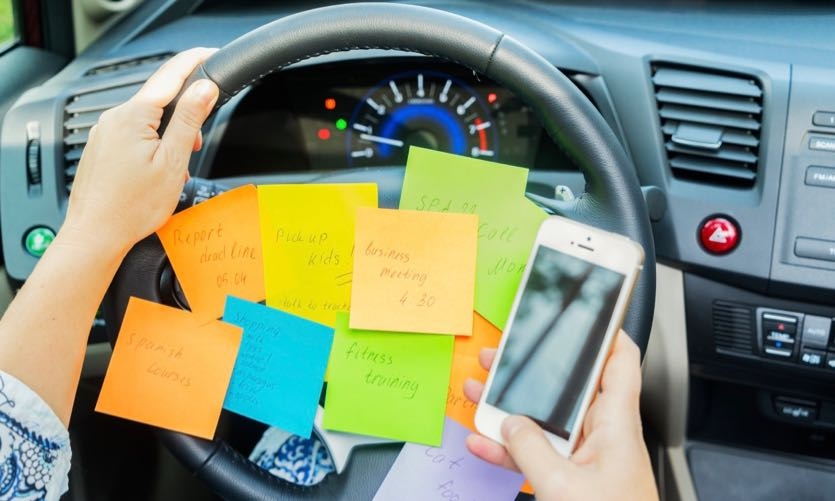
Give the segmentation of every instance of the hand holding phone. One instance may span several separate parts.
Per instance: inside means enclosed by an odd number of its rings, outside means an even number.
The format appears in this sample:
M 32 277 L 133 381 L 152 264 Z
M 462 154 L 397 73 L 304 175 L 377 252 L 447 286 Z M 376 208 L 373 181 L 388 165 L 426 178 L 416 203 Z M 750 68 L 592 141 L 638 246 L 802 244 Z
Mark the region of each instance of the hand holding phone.
M 522 279 L 491 371 L 474 417 L 477 430 L 502 444 L 501 424 L 509 414 L 520 414 L 530 417 L 544 429 L 551 444 L 562 455 L 569 456 L 575 448 L 586 411 L 597 389 L 603 365 L 627 308 L 630 294 L 643 263 L 643 250 L 639 245 L 624 237 L 559 217 L 553 216 L 542 224 Z
M 639 408 L 641 380 L 640 350 L 624 332 L 620 331 L 615 338 L 611 352 L 605 363 L 601 378 L 600 391 L 589 408 L 582 426 L 582 439 L 570 459 L 559 455 L 545 436 L 545 432 L 531 420 L 520 416 L 509 416 L 502 424 L 503 446 L 479 434 L 469 435 L 466 447 L 476 456 L 490 463 L 521 471 L 533 487 L 537 498 L 542 500 L 581 501 L 589 499 L 611 499 L 643 501 L 658 500 L 658 495 L 646 445 L 643 440 Z M 468 380 L 464 388 L 468 398 L 475 402 L 480 400 L 484 385 L 475 380 Z M 479 358 L 483 367 L 489 371 L 495 356 L 495 350 L 484 349 Z

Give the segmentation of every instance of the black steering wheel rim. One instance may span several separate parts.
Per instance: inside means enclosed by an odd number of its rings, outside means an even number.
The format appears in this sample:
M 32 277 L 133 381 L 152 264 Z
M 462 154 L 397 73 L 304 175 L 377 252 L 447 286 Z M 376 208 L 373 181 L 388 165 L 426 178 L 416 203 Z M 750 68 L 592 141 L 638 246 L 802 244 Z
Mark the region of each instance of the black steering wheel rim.
M 196 69 L 183 88 L 202 77 L 214 81 L 222 91 L 218 107 L 249 85 L 268 74 L 304 60 L 334 52 L 363 49 L 386 49 L 420 53 L 456 62 L 510 89 L 536 112 L 549 135 L 576 163 L 586 179 L 586 192 L 573 201 L 553 204 L 562 215 L 628 236 L 645 247 L 645 268 L 637 283 L 624 327 L 644 353 L 647 345 L 653 313 L 655 289 L 655 258 L 650 222 L 633 165 L 609 127 L 590 102 L 564 75 L 545 59 L 512 38 L 488 26 L 451 13 L 418 6 L 376 3 L 340 5 L 307 11 L 272 22 L 229 43 Z M 314 488 L 298 488 L 273 476 L 254 465 L 222 440 L 209 441 L 170 431 L 160 430 L 160 437 L 172 452 L 192 473 L 225 499 L 358 499 L 366 497 L 348 482 L 327 482 Z M 168 262 L 157 239 L 153 236 L 134 247 L 117 273 L 105 302 L 108 329 L 114 342 L 130 295 L 165 303 L 160 286 Z M 382 479 L 398 450 L 390 448 L 379 454 L 371 454 L 362 461 Z M 173 102 L 162 121 L 166 124 Z M 366 475 L 352 467 L 353 475 Z

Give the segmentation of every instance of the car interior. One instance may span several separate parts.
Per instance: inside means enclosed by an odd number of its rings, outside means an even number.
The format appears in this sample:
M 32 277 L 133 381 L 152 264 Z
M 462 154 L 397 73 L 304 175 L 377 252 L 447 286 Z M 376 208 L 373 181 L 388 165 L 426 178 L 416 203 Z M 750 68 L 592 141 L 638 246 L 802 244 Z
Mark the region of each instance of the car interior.
M 835 10 L 824 3 L 802 1 L 548 0 L 431 0 L 364 3 L 257 0 L 0 0 L 0 162 L 0 233 L 5 276 L 0 302 L 4 310 L 61 226 L 78 165 L 90 131 L 104 111 L 129 99 L 158 67 L 178 52 L 197 46 L 223 48 L 203 69 L 222 89 L 222 102 L 203 128 L 203 148 L 192 156 L 180 209 L 196 204 L 226 189 L 244 184 L 374 182 L 380 186 L 380 206 L 397 207 L 406 161 L 406 144 L 529 168 L 527 196 L 544 209 L 625 234 L 642 244 L 648 259 L 624 326 L 643 352 L 642 421 L 660 499 L 828 499 L 835 488 L 835 339 L 830 332 L 835 313 L 835 225 L 827 223 L 835 202 L 828 189 L 835 188 L 835 74 Z M 380 444 L 356 450 L 345 470 L 317 487 L 299 488 L 277 480 L 245 459 L 266 426 L 231 413 L 223 413 L 214 442 L 95 413 L 94 409 L 128 297 L 133 295 L 181 306 L 179 287 L 158 241 L 151 238 L 138 244 L 119 271 L 92 328 L 70 428 L 73 456 L 67 500 L 258 499 L 372 499 L 401 448 L 399 444 Z M 408 134 L 378 125 L 389 112 L 410 123 Z

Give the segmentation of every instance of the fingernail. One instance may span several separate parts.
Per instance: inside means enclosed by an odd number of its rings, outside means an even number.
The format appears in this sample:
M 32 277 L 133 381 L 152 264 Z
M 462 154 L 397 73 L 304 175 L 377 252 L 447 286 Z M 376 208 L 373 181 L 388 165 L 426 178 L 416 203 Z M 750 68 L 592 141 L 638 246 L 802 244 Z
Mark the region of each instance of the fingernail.
M 214 103 L 214 101 L 217 97 L 217 86 L 208 80 L 204 79 L 198 81 L 194 86 L 194 92 L 197 98 L 207 106 Z
M 524 418 L 515 415 L 511 415 L 504 419 L 502 423 L 501 430 L 503 438 L 508 439 L 526 424 Z

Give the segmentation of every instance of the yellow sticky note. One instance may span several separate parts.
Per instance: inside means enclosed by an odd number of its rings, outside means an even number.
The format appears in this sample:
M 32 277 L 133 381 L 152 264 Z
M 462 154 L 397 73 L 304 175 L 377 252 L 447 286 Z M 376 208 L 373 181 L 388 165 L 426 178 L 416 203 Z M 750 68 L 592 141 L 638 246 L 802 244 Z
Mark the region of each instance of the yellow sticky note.
M 333 327 L 337 311 L 348 311 L 350 307 L 354 243 L 354 222 L 357 207 L 377 207 L 377 184 L 306 184 L 302 185 L 273 185 L 259 186 L 258 191 L 267 305 Z
M 350 328 L 357 329 L 444 334 L 471 334 L 474 297 L 475 266 L 478 219 L 475 215 L 401 210 L 359 208 L 357 212 L 356 245 L 351 305 Z
M 264 286 L 262 252 L 258 222 L 258 206 L 257 191 L 254 186 L 248 185 L 227 192 L 172 216 L 157 232 L 193 312 L 205 320 L 222 317 L 227 294 L 257 302 L 264 299 Z
M 463 391 L 464 380 L 472 378 L 485 383 L 488 373 L 479 363 L 479 354 L 482 348 L 496 348 L 500 342 L 501 331 L 478 313 L 473 312 L 473 328 L 471 336 L 456 336 L 454 344 L 453 359 L 451 374 L 447 398 L 446 415 L 475 432 L 474 419 L 476 404 L 465 397 Z
M 213 437 L 226 393 L 242 336 L 241 328 L 215 320 L 204 321 L 192 313 L 136 298 L 131 297 L 120 331 L 96 407 L 96 411 L 209 439 Z

